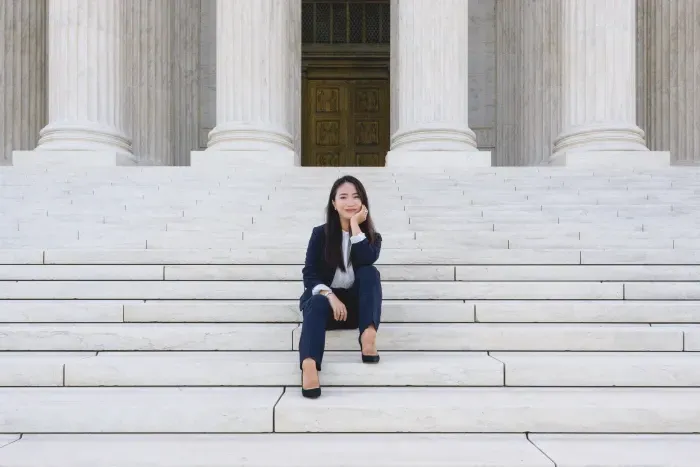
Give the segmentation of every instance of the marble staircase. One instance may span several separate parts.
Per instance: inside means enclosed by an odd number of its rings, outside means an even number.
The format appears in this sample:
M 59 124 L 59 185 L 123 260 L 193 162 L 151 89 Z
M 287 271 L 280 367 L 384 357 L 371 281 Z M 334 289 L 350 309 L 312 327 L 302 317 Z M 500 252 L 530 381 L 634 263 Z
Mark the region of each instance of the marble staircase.
M 557 168 L 497 168 L 422 170 L 276 168 L 220 171 L 182 167 L 24 169 L 0 167 L 0 467 L 444 466 L 491 467 L 696 467 L 700 454 L 700 228 L 700 170 L 690 167 L 628 171 Z M 385 240 L 378 266 L 383 278 L 385 302 L 378 343 L 382 358 L 380 365 L 361 365 L 355 332 L 330 332 L 321 380 L 324 394 L 319 400 L 302 399 L 296 351 L 301 323 L 298 307 L 301 267 L 311 227 L 323 222 L 323 209 L 332 180 L 346 172 L 359 176 L 369 191 L 372 215 Z

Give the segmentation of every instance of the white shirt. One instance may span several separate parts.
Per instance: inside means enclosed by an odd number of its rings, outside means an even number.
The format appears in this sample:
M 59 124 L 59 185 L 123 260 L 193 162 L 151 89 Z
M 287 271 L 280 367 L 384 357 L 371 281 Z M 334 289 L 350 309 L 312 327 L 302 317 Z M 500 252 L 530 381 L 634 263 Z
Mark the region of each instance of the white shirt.
M 366 235 L 362 232 L 357 235 L 351 237 L 349 232 L 343 231 L 342 243 L 343 251 L 343 257 L 346 270 L 344 273 L 340 268 L 337 268 L 332 282 L 330 287 L 324 284 L 320 284 L 314 287 L 311 294 L 315 295 L 324 290 L 330 291 L 333 288 L 349 289 L 354 283 L 354 271 L 352 266 L 349 261 L 351 249 L 351 245 L 359 242 L 365 239 Z

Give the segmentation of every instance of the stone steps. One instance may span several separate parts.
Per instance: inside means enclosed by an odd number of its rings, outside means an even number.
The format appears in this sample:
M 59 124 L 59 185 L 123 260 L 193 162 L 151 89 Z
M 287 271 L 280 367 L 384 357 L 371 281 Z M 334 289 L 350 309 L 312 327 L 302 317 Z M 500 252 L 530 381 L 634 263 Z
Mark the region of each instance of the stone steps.
M 700 325 L 592 324 L 537 323 L 525 324 L 503 323 L 384 323 L 378 343 L 386 351 L 670 351 L 675 352 L 700 350 Z M 0 350 L 9 351 L 106 351 L 111 350 L 128 351 L 137 350 L 148 351 L 167 350 L 216 351 L 233 350 L 237 351 L 266 350 L 284 351 L 297 349 L 300 328 L 294 323 L 104 323 L 97 324 L 34 323 L 30 324 L 0 324 Z M 356 334 L 335 332 L 327 335 L 327 350 L 356 350 L 358 346 Z
M 473 236 L 461 236 L 455 240 L 397 239 L 387 238 L 390 242 L 385 251 L 412 249 L 433 249 L 438 245 L 447 241 L 463 249 L 485 249 L 540 250 L 587 250 L 610 249 L 633 250 L 651 249 L 658 250 L 700 250 L 700 238 L 650 238 L 642 239 L 626 238 L 622 235 L 612 236 L 602 239 L 578 239 L 579 232 L 569 232 L 570 238 L 540 239 L 516 239 L 512 233 L 509 239 L 494 235 L 490 238 L 477 238 L 480 233 Z M 159 250 L 188 249 L 197 244 L 204 249 L 262 249 L 265 242 L 254 238 L 243 240 L 239 237 L 203 237 L 195 235 L 182 236 L 171 233 L 147 237 L 133 238 L 118 236 L 102 238 L 69 238 L 58 236 L 48 240 L 23 236 L 20 232 L 1 239 L 4 248 L 28 248 L 88 250 L 95 249 L 109 245 L 110 249 L 134 250 L 139 249 Z M 288 240 L 272 246 L 273 249 L 296 249 L 308 243 L 308 239 Z
M 265 433 L 273 432 L 378 433 L 410 432 L 415 433 L 528 433 L 697 433 L 700 429 L 700 388 L 536 388 L 326 387 L 322 398 L 312 401 L 302 398 L 298 391 L 279 387 L 190 387 L 162 388 L 140 387 L 118 388 L 0 388 L 0 432 L 7 433 Z
M 388 323 L 579 323 L 633 323 L 658 324 L 671 323 L 700 324 L 700 301 L 686 300 L 653 301 L 631 300 L 497 300 L 479 301 L 443 300 L 435 301 L 413 300 L 386 300 L 383 305 L 383 322 Z M 301 319 L 297 300 L 236 300 L 232 301 L 162 300 L 149 301 L 91 300 L 4 300 L 0 323 L 239 323 L 300 323 Z
M 301 281 L 194 281 L 145 281 L 133 280 L 111 281 L 67 281 L 59 280 L 47 281 L 33 280 L 29 281 L 0 281 L 0 299 L 91 299 L 156 300 L 161 299 L 184 300 L 245 300 L 268 299 L 290 300 L 300 297 Z M 424 300 L 553 299 L 606 300 L 668 298 L 663 296 L 680 291 L 689 299 L 700 300 L 700 283 L 688 282 L 643 283 L 637 282 L 539 282 L 540 287 L 533 287 L 531 283 L 519 281 L 481 282 L 383 281 L 383 297 L 389 300 L 407 299 Z
M 670 281 L 658 282 L 599 282 L 589 281 L 538 281 L 537 288 L 527 281 L 492 281 L 486 282 L 450 281 L 384 281 L 383 286 L 383 296 L 388 300 L 622 300 L 673 300 L 679 297 L 686 300 L 700 300 L 700 283 L 693 281 L 674 282 Z M 299 297 L 300 281 L 237 281 L 233 280 L 203 281 L 161 281 L 119 280 L 110 281 L 50 280 L 30 280 L 26 281 L 0 281 L 0 300 L 50 300 L 54 299 L 77 300 L 291 300 Z
M 358 467 L 373 465 L 392 467 L 409 465 L 417 467 L 560 467 L 622 467 L 648 465 L 682 467 L 695 467 L 700 451 L 697 435 L 622 435 L 538 434 L 529 436 L 518 434 L 322 434 L 265 434 L 165 435 L 161 434 L 115 435 L 105 434 L 83 435 L 24 435 L 20 441 L 17 436 L 0 435 L 0 444 L 9 443 L 0 452 L 0 460 L 14 467 L 94 467 L 98 466 L 127 467 L 226 467 L 234 466 L 259 467 L 283 466 L 288 467 L 326 467 L 333 458 L 333 466 Z M 353 453 L 338 459 L 338 453 Z
M 684 265 L 700 265 L 700 250 L 685 249 L 513 249 L 385 249 L 377 262 L 377 266 L 390 265 L 451 265 L 455 266 L 476 265 L 636 265 L 642 266 L 659 265 L 673 266 Z M 166 265 L 181 264 L 204 265 L 302 265 L 298 255 L 306 253 L 303 249 L 274 248 L 270 249 L 78 249 L 45 249 L 27 248 L 23 249 L 0 249 L 0 265 L 19 265 L 23 264 L 104 265 Z
M 372 196 L 372 212 L 386 242 L 378 265 L 384 282 L 384 305 L 378 345 L 383 357 L 379 365 L 362 365 L 355 332 L 329 332 L 322 374 L 323 396 L 314 402 L 301 398 L 297 348 L 302 321 L 298 308 L 302 264 L 311 226 L 323 223 L 323 201 L 338 169 L 216 171 L 147 167 L 45 171 L 6 170 L 0 190 L 0 288 L 0 446 L 0 465 L 35 467 L 123 467 L 327 465 L 331 455 L 341 465 L 513 467 L 631 467 L 696 467 L 700 447 L 700 272 L 700 171 L 686 168 L 637 172 L 539 168 L 489 168 L 446 172 L 356 169 Z M 308 197 L 317 197 L 319 205 L 299 210 L 292 206 L 309 206 Z
M 81 250 L 98 249 L 109 243 L 110 249 L 134 250 L 139 249 L 159 250 L 188 249 L 195 245 L 201 245 L 208 249 L 225 250 L 234 245 L 237 249 L 260 249 L 264 243 L 258 240 L 240 240 L 240 238 L 203 238 L 195 236 L 180 237 L 168 234 L 159 238 L 140 238 L 116 237 L 112 240 L 103 238 L 97 239 L 71 239 L 56 237 L 47 241 L 17 235 L 16 238 L 2 238 L 3 247 L 28 249 L 40 247 L 46 249 L 65 249 Z M 555 250 L 594 250 L 598 249 L 639 250 L 647 249 L 662 250 L 700 250 L 700 239 L 690 238 L 667 238 L 627 239 L 620 237 L 609 237 L 605 240 L 568 238 L 556 239 L 531 239 L 475 238 L 464 237 L 456 239 L 452 243 L 465 249 Z M 394 241 L 387 247 L 385 252 L 412 248 L 417 249 L 430 249 L 436 246 L 436 241 L 407 239 Z M 272 246 L 278 249 L 290 248 L 297 249 L 300 245 L 308 243 L 308 239 L 302 241 L 288 241 Z
M 459 387 L 481 386 L 496 387 L 700 387 L 700 353 L 690 352 L 464 352 L 381 351 L 384 358 L 382 365 L 369 366 L 361 364 L 357 352 L 329 351 L 324 354 L 323 386 L 426 387 L 430 386 Z M 65 386 L 69 387 L 194 386 L 284 386 L 291 390 L 299 386 L 298 353 L 290 351 L 209 352 L 171 351 L 127 352 L 8 352 L 0 355 L 0 386 L 15 387 Z
M 410 265 L 378 265 L 383 281 L 436 282 L 565 281 L 575 282 L 596 281 L 622 282 L 651 281 L 700 281 L 700 265 L 502 265 L 459 266 L 443 265 Z M 196 281 L 292 281 L 300 284 L 300 272 L 304 264 L 252 265 L 52 265 L 4 265 L 0 271 L 0 280 L 13 281 Z
M 429 432 L 494 433 L 517 432 L 557 433 L 697 433 L 700 428 L 700 389 L 620 388 L 344 388 L 325 388 L 323 398 L 310 404 L 295 391 L 285 393 L 275 407 L 275 432 Z

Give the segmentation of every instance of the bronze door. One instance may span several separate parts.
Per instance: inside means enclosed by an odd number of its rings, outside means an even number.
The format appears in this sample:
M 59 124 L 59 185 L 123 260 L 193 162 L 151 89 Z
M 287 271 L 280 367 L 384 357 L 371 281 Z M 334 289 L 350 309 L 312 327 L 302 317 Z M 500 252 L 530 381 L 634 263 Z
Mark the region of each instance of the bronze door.
M 389 81 L 385 79 L 309 79 L 306 84 L 305 116 L 306 120 L 302 151 L 303 155 L 303 166 L 384 166 L 385 157 L 389 147 Z

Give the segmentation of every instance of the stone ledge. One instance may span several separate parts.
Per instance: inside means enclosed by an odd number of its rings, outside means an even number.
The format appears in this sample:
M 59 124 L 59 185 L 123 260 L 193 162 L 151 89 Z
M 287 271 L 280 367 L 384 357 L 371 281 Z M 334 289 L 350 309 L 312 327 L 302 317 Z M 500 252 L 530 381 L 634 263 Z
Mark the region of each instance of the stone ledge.
M 679 300 L 661 301 L 634 301 L 630 300 L 608 301 L 559 301 L 555 300 L 527 301 L 516 301 L 485 301 L 475 303 L 476 322 L 485 323 L 605 323 L 700 323 L 700 302 Z
M 289 386 L 298 390 L 300 383 L 297 351 L 281 352 L 132 352 L 100 353 L 97 357 L 78 362 L 66 361 L 66 386 Z M 353 352 L 325 352 L 321 379 L 323 386 L 503 386 L 503 364 L 487 356 L 485 352 L 383 352 L 382 365 L 367 366 L 362 364 L 358 350 Z M 0 369 L 4 359 L 13 359 L 0 355 Z
M 418 168 L 422 167 L 431 168 L 437 167 L 452 168 L 480 168 L 492 166 L 492 156 L 490 151 L 420 151 L 392 150 L 387 153 L 385 166 L 388 168 L 396 169 L 409 168 Z
M 40 301 L 32 300 L 22 300 L 18 301 L 9 300 L 2 302 L 2 313 L 0 313 L 0 323 L 79 323 L 83 322 L 96 323 L 123 323 L 124 305 L 119 302 L 95 301 L 75 301 L 53 300 Z
M 382 325 L 382 331 L 378 334 L 377 343 L 379 349 L 397 351 L 640 351 L 664 351 L 679 352 L 683 351 L 684 327 L 664 328 L 645 325 L 603 324 L 557 324 L 539 323 L 535 324 L 503 323 L 499 324 L 483 323 L 453 323 L 437 324 L 408 323 Z M 331 332 L 326 335 L 326 347 L 327 351 L 350 351 L 358 348 L 356 333 Z M 293 330 L 293 349 L 297 351 L 301 329 Z
M 302 397 L 299 391 L 286 391 L 275 408 L 275 431 L 280 432 L 414 432 L 511 433 L 534 432 L 557 433 L 697 433 L 700 429 L 700 389 L 694 388 L 670 389 L 568 388 L 324 388 L 322 397 L 312 403 Z
M 643 169 L 671 167 L 671 154 L 667 151 L 591 151 L 587 152 L 575 151 L 570 151 L 553 155 L 548 164 L 554 166 L 563 166 L 576 168 L 595 169 Z
M 683 352 L 684 334 L 690 336 L 693 325 L 668 327 L 639 324 L 601 324 L 597 325 L 532 323 L 524 324 L 498 323 L 384 323 L 376 344 L 381 351 L 614 351 L 658 351 Z M 298 350 L 300 331 L 297 323 L 117 323 L 87 324 L 22 323 L 0 325 L 0 350 L 7 351 L 285 351 Z M 359 351 L 356 331 L 328 332 L 326 339 L 326 351 Z M 686 336 L 686 350 L 698 350 L 690 348 Z
M 384 300 L 382 322 L 387 323 L 471 323 L 476 321 L 483 324 L 488 323 L 597 323 L 614 324 L 657 323 L 700 324 L 700 301 L 684 300 L 637 300 L 546 300 L 488 300 L 484 301 L 438 300 Z M 160 323 L 299 323 L 301 319 L 298 300 L 241 300 L 229 301 L 171 300 L 141 301 L 119 300 L 115 301 L 95 300 L 5 300 L 0 315 L 0 323 Z
M 269 249 L 254 248 L 250 249 L 163 249 L 159 250 L 141 249 L 48 249 L 44 252 L 46 264 L 147 264 L 169 265 L 180 264 L 253 264 L 276 264 L 299 265 L 303 260 L 305 252 L 304 248 L 286 249 Z M 382 253 L 376 265 L 414 265 L 521 264 L 535 265 L 542 264 L 581 264 L 581 254 L 579 250 L 541 250 L 475 249 L 443 250 L 385 249 Z M 619 250 L 603 250 L 600 255 L 600 260 L 605 260 Z M 671 253 L 684 253 L 677 250 L 660 250 L 663 258 L 672 258 Z M 685 255 L 677 255 L 685 259 L 678 265 L 688 262 L 688 251 Z
M 101 434 L 85 435 L 40 435 L 24 434 L 20 441 L 4 448 L 1 455 L 5 465 L 28 467 L 182 467 L 327 467 L 340 464 L 328 461 L 343 454 L 342 467 L 366 467 L 370 466 L 393 467 L 405 466 L 478 467 L 553 467 L 552 463 L 522 435 L 487 435 L 360 434 L 276 434 L 227 435 L 223 434 L 185 435 L 140 434 L 126 435 Z M 7 442 L 16 441 L 19 436 L 7 436 Z
M 12 156 L 12 166 L 25 168 L 29 167 L 42 168 L 52 171 L 63 168 L 69 169 L 77 167 L 103 167 L 134 166 L 138 165 L 138 161 L 136 161 L 132 155 L 115 151 L 13 151 Z
M 697 467 L 700 456 L 700 435 L 654 435 L 596 435 L 530 434 L 529 440 L 559 466 L 566 467 L 621 467 L 644 466 L 673 467 Z
M 302 281 L 295 281 L 152 281 L 126 280 L 94 281 L 57 280 L 0 281 L 0 299 L 27 300 L 77 299 L 106 300 L 155 300 L 160 299 L 183 300 L 261 300 L 272 299 L 289 300 L 298 299 L 303 291 Z M 385 281 L 382 285 L 384 299 L 400 300 L 457 300 L 522 299 L 623 300 L 623 284 L 619 282 L 541 282 L 534 285 L 528 282 L 493 281 L 489 282 Z
M 95 352 L 83 352 L 79 353 L 69 352 L 11 352 L 7 353 L 0 353 L 0 386 L 27 387 L 37 386 L 44 387 L 50 386 L 59 387 L 64 385 L 64 365 L 69 361 L 95 356 Z
M 607 386 L 628 387 L 700 387 L 700 353 L 690 352 L 658 353 L 650 352 L 642 354 L 631 352 L 612 353 L 608 352 L 547 352 L 543 353 L 493 352 L 491 356 L 505 364 L 505 385 L 511 387 L 516 386 L 587 387 L 603 387 Z
M 298 300 L 230 301 L 226 302 L 214 301 L 166 301 L 129 302 L 124 304 L 124 321 L 136 323 L 218 322 L 288 322 L 299 323 L 301 319 Z M 384 300 L 382 306 L 382 323 L 433 322 L 474 322 L 474 304 L 458 301 L 422 301 Z M 84 316 L 78 320 L 86 320 Z
M 86 433 L 105 432 L 114 433 L 139 432 L 143 433 L 180 432 L 271 432 L 273 428 L 273 408 L 283 391 L 281 388 L 30 388 L 26 389 L 0 388 L 0 433 Z
M 246 169 L 252 166 L 279 168 L 293 167 L 297 165 L 295 152 L 291 150 L 278 150 L 270 151 L 266 150 L 254 151 L 224 151 L 206 150 L 204 151 L 191 151 L 190 160 L 190 167 L 198 169 L 224 170 L 237 169 Z
M 257 324 L 247 323 L 223 324 L 182 323 L 154 324 L 111 323 L 97 324 L 82 323 L 78 324 L 60 323 L 0 324 L 0 350 L 21 351 L 110 351 L 198 350 L 263 351 L 289 351 L 292 347 L 292 334 L 297 325 L 293 323 L 278 324 L 272 323 Z M 666 335 L 672 338 L 674 331 L 668 330 Z

